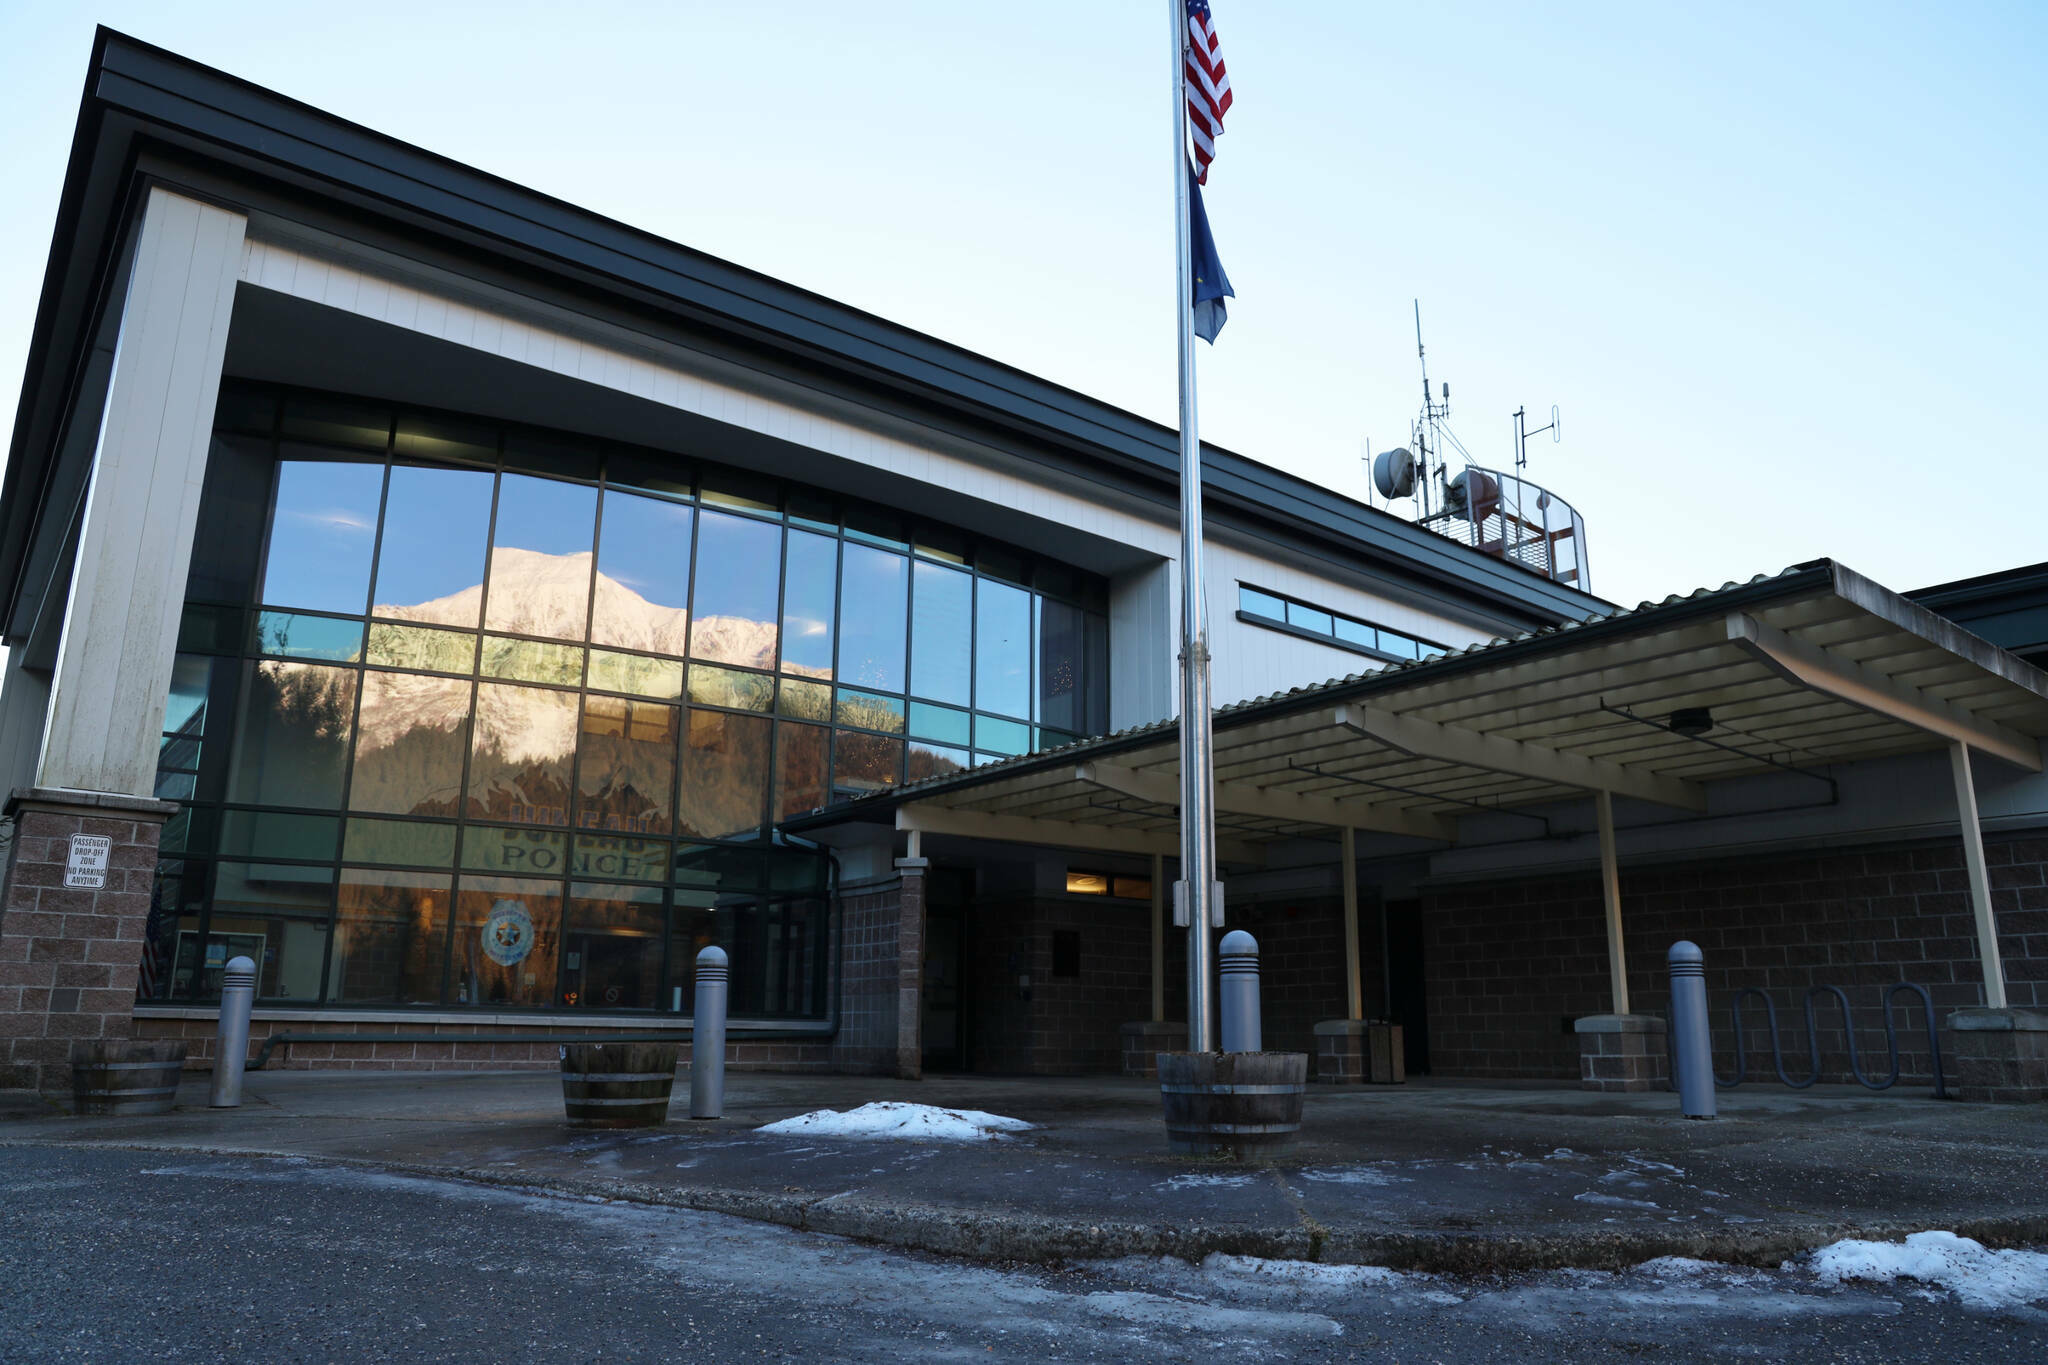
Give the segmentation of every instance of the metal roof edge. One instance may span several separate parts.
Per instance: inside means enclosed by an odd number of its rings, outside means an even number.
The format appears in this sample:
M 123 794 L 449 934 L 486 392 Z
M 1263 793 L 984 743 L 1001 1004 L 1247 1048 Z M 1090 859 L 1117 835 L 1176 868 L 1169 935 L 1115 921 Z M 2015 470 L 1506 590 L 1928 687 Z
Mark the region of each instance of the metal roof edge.
M 1929 607 L 1889 589 L 1837 562 L 1832 567 L 1836 593 L 1845 599 L 1896 626 L 2021 687 L 2048 698 L 2048 673 L 1976 634 Z
M 110 112 L 122 113 L 126 146 L 151 124 L 245 159 L 244 172 L 281 167 L 330 187 L 361 210 L 412 213 L 443 235 L 590 288 L 651 296 L 676 309 L 703 311 L 809 362 L 888 382 L 907 401 L 923 393 L 1032 442 L 1049 442 L 1106 467 L 1133 463 L 1162 484 L 1177 482 L 1177 439 L 1172 429 L 1004 363 L 396 139 L 192 59 L 102 26 L 97 30 L 47 273 L 37 336 L 58 299 L 51 283 L 70 271 L 78 242 L 64 215 L 79 209 L 74 187 L 108 151 L 86 133 Z M 1239 514 L 1259 536 L 1304 535 L 1367 561 L 1390 561 L 1461 596 L 1525 619 L 1557 620 L 1608 604 L 1577 589 L 1545 580 L 1337 492 L 1227 449 L 1204 443 L 1204 461 L 1216 486 L 1212 501 Z M 25 384 L 5 477 L 10 489 L 18 478 L 35 405 L 54 401 L 43 384 Z M 23 550 L 9 540 L 5 577 L 17 587 Z M 36 371 L 45 348 L 32 343 L 28 365 Z
M 1827 558 L 1800 563 L 1778 573 L 1666 599 L 1475 645 L 1444 655 L 1234 703 L 1214 711 L 1214 724 L 1220 729 L 1252 724 L 1278 716 L 1350 700 L 1413 683 L 1425 674 L 1432 680 L 1517 662 L 1525 656 L 1639 629 L 1649 630 L 1797 594 L 1822 585 L 1834 589 L 1836 564 Z M 1012 776 L 1026 775 L 1144 747 L 1177 730 L 1176 719 L 1166 719 L 1044 752 L 891 789 L 780 822 L 778 828 L 797 832 L 851 822 L 872 822 L 923 796 L 972 788 Z

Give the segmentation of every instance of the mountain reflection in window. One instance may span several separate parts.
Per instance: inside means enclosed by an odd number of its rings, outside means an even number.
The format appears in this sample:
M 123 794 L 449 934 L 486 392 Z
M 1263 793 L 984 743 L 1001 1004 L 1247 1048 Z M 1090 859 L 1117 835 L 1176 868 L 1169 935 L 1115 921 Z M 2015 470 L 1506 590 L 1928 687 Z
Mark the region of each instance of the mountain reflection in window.
M 478 687 L 467 805 L 470 816 L 512 823 L 567 826 L 570 791 L 570 769 L 577 738 L 577 698 L 573 693 L 481 682 Z
M 380 617 L 475 629 L 480 619 L 485 555 L 494 477 L 487 472 L 393 465 L 378 564 L 373 614 Z
M 591 585 L 596 499 L 595 489 L 506 472 L 500 480 L 488 593 L 486 628 L 497 631 L 579 641 L 585 638 Z
M 591 640 L 596 643 L 680 657 L 685 654 L 693 511 L 685 506 L 610 489 L 604 493 L 596 587 L 592 610 Z
M 467 680 L 371 671 L 365 675 L 349 804 L 351 810 L 407 815 L 450 816 L 458 814 L 472 687 Z
M 725 513 L 706 511 L 700 517 L 695 579 L 695 615 L 691 636 L 691 654 L 697 658 L 758 668 L 772 668 L 776 657 L 779 581 L 775 569 L 780 559 L 780 528 L 772 524 Z

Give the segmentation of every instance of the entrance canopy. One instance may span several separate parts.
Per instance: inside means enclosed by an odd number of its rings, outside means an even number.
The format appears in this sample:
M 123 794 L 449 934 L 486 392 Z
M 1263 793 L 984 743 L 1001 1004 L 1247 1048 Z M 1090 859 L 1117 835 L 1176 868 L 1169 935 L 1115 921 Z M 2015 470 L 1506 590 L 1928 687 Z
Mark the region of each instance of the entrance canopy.
M 1700 813 L 1710 782 L 1956 745 L 2038 773 L 2048 726 L 2048 674 L 1844 567 L 1824 559 L 1751 581 L 1229 706 L 1214 713 L 1219 855 L 1226 861 L 1261 861 L 1261 844 L 1346 830 L 1455 843 L 1460 819 L 1601 793 Z M 853 822 L 889 822 L 901 830 L 1081 849 L 1173 855 L 1178 852 L 1178 731 L 1172 720 L 895 789 L 784 823 L 794 833 Z

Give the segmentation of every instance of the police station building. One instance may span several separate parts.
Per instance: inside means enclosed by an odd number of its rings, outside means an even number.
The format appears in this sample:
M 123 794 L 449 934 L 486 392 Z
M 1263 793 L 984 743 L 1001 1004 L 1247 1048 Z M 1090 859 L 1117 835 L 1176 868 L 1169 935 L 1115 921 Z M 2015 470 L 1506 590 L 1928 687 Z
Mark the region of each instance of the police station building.
M 102 30 L 92 59 L 0 492 L 0 607 L 9 654 L 0 717 L 11 833 L 0 922 L 0 1087 L 62 1086 L 73 1039 L 184 1037 L 205 1066 L 225 961 L 259 963 L 254 1037 L 273 1066 L 431 1068 L 553 1064 L 553 1038 L 688 1031 L 698 948 L 730 952 L 735 1064 L 871 1072 L 1112 1070 L 1177 1037 L 1182 951 L 1160 892 L 1173 877 L 1177 443 L 1172 431 L 960 349 L 407 146 L 174 55 Z M 1414 1070 L 1642 1083 L 1661 1051 L 1660 957 L 1675 937 L 1704 946 L 1713 990 L 1844 985 L 1879 1029 L 1879 987 L 1927 985 L 1957 1042 L 2026 1094 L 2048 994 L 2048 789 L 2040 778 L 2048 677 L 2020 656 L 2048 644 L 2048 573 L 2021 571 L 1908 599 L 1829 562 L 1625 612 L 1475 536 L 1464 544 L 1231 452 L 1205 451 L 1221 855 L 1229 917 L 1265 947 L 1269 1045 L 1320 1051 L 1338 1079 L 1370 1019 L 1402 1022 Z

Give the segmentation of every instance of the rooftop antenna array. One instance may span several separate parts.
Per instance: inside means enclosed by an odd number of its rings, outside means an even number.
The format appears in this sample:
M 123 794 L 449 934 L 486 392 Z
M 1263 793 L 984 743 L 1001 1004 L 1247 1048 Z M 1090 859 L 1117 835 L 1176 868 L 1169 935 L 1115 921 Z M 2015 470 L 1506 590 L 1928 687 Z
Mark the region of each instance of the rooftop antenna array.
M 1569 504 L 1525 477 L 1529 439 L 1550 432 L 1554 443 L 1561 440 L 1561 417 L 1553 404 L 1548 425 L 1530 430 L 1525 407 L 1514 412 L 1510 474 L 1480 467 L 1449 425 L 1450 407 L 1448 382 L 1433 391 L 1428 378 L 1418 299 L 1415 318 L 1423 406 L 1411 425 L 1410 448 L 1397 448 L 1367 456 L 1375 490 L 1390 502 L 1415 497 L 1417 524 L 1473 548 L 1582 589 L 1588 588 L 1584 520 Z M 1446 450 L 1457 453 L 1465 467 L 1453 477 L 1448 470 Z

